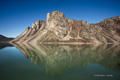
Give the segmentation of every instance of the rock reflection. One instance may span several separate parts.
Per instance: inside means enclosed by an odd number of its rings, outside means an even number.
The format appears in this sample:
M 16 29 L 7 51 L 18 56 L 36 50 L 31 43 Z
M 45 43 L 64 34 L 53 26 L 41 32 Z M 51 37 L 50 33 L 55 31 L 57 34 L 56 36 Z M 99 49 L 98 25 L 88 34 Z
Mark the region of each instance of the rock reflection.
M 118 44 L 117 46 L 113 45 L 102 45 L 98 46 L 90 45 L 76 45 L 78 46 L 72 45 L 42 45 L 20 44 L 14 44 L 24 55 L 26 58 L 30 58 L 32 63 L 39 66 L 45 65 L 46 73 L 51 75 L 54 76 L 58 76 L 62 75 L 65 71 L 65 70 L 76 67 L 83 67 L 88 66 L 88 64 L 92 63 L 99 64 L 105 67 L 106 68 L 113 70 L 117 70 L 120 71 L 120 47 Z

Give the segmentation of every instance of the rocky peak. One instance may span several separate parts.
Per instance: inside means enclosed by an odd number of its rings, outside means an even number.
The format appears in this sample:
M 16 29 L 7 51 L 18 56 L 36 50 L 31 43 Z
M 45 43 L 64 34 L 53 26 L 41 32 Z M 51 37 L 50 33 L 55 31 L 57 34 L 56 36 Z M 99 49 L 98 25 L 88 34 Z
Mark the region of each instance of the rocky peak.
M 53 13 L 48 13 L 47 15 L 46 22 L 41 20 L 39 20 L 36 22 L 32 24 L 32 28 L 27 28 L 22 34 L 12 41 L 13 42 L 17 42 L 40 43 L 59 43 L 64 44 L 62 43 L 73 44 L 79 44 L 83 43 L 88 44 L 94 43 L 94 44 L 113 43 L 117 44 L 120 43 L 120 16 L 111 18 L 108 18 L 104 20 L 99 23 L 93 24 L 88 24 L 88 22 L 86 21 L 80 21 L 67 18 L 66 19 L 63 13 L 64 12 L 56 11 L 51 12 Z
M 47 27 L 46 25 L 47 30 L 54 32 L 59 38 L 63 38 L 67 33 L 66 22 L 65 23 L 66 19 L 63 13 L 59 11 L 55 11 L 53 12 L 51 13 L 53 14 L 48 13 L 47 16 L 47 20 L 46 18 Z

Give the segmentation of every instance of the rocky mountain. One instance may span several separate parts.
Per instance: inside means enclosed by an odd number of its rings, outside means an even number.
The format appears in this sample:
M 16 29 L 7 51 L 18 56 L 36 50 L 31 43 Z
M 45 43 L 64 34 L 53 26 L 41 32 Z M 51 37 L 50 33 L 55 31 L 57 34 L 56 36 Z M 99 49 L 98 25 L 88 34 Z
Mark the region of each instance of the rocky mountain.
M 15 38 L 8 38 L 2 35 L 0 35 L 0 43 L 9 43 L 10 41 L 14 39 Z
M 59 11 L 55 11 L 51 13 L 46 14 L 48 15 L 47 16 L 46 22 L 41 20 L 36 21 L 38 22 L 32 23 L 32 27 L 28 27 L 23 33 L 13 40 L 12 39 L 11 43 L 28 43 L 51 44 L 114 44 L 119 44 L 120 42 L 120 16 L 109 18 L 102 21 L 98 23 L 94 24 L 88 24 L 88 22 L 84 21 L 81 20 L 81 21 L 70 19 L 65 17 L 63 13 Z

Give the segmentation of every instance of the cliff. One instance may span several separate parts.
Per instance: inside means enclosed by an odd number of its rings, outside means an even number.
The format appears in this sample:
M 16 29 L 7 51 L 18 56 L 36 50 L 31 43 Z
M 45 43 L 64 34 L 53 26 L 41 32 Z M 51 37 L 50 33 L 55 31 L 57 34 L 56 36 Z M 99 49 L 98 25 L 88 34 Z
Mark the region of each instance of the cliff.
M 59 11 L 55 11 L 51 13 L 46 14 L 48 15 L 47 16 L 46 22 L 41 20 L 38 21 L 32 24 L 32 27 L 28 27 L 23 33 L 13 40 L 12 39 L 11 43 L 31 43 L 48 44 L 119 44 L 120 42 L 120 16 L 109 18 L 102 21 L 98 23 L 94 24 L 88 24 L 88 22 L 84 21 L 81 20 L 81 21 L 69 19 L 65 17 L 63 13 Z

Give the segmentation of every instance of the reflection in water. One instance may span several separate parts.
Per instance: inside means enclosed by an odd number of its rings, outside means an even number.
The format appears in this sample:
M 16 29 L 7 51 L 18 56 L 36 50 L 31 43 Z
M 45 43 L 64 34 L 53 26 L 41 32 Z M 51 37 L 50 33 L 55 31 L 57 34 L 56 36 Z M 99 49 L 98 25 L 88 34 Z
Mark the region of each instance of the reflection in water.
M 113 45 L 103 45 L 99 46 L 89 45 L 76 45 L 78 46 L 73 45 L 69 46 L 71 45 L 39 45 L 21 44 L 14 44 L 24 55 L 26 58 L 30 58 L 32 63 L 34 63 L 36 65 L 41 66 L 45 65 L 46 69 L 46 73 L 51 75 L 54 76 L 61 76 L 65 71 L 65 70 L 76 67 L 84 67 L 88 66 L 88 64 L 92 63 L 99 64 L 109 69 L 114 70 L 120 71 L 120 47 L 118 44 L 117 46 Z
M 0 49 L 2 49 L 6 47 L 12 47 L 14 46 L 8 43 L 0 43 Z

